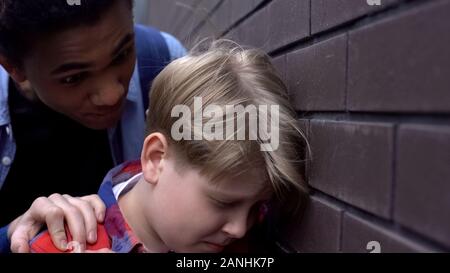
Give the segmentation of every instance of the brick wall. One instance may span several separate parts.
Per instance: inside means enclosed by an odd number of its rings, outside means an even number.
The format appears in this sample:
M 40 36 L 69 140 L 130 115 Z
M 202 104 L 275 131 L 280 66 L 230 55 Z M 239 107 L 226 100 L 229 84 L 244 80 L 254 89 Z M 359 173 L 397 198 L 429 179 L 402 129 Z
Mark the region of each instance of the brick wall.
M 301 252 L 369 252 L 368 247 L 372 244 L 380 247 L 381 252 L 450 252 L 450 0 L 380 0 L 381 5 L 369 6 L 365 0 L 150 0 L 148 23 L 173 34 L 189 46 L 203 37 L 210 36 L 231 38 L 243 44 L 260 47 L 269 53 L 289 88 L 290 95 L 311 142 L 312 159 L 307 166 L 308 182 L 312 190 L 311 200 L 303 216 L 281 228 L 279 242 L 283 249 Z

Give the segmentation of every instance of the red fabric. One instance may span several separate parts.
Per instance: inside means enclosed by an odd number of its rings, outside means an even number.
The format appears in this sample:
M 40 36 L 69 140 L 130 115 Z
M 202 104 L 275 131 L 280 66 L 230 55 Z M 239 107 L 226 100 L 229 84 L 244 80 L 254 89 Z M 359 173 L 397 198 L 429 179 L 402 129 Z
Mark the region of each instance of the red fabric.
M 119 174 L 128 173 L 133 172 L 131 173 L 136 173 L 136 174 L 142 171 L 142 166 L 140 161 L 134 161 L 132 162 L 123 168 Z
M 51 239 L 51 237 L 48 231 L 46 231 L 37 236 L 36 238 L 30 245 L 31 253 L 68 253 L 72 252 L 72 248 L 65 251 L 61 251 L 55 247 Z M 97 250 L 106 248 L 111 249 L 111 242 L 104 226 L 98 223 L 97 230 L 97 242 L 94 244 L 88 244 L 86 247 L 87 250 Z M 72 237 L 70 233 L 69 234 L 68 229 L 66 226 L 66 234 L 68 242 L 72 242 Z

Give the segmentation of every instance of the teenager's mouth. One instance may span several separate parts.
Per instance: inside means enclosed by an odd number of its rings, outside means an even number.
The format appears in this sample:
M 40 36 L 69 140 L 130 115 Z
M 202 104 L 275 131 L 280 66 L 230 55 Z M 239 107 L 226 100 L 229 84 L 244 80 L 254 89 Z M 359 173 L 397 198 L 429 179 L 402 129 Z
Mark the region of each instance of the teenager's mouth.
M 121 104 L 116 110 L 116 107 L 107 109 L 103 109 L 100 111 L 92 112 L 83 114 L 80 118 L 81 123 L 89 128 L 94 129 L 103 129 L 108 128 L 112 126 L 117 123 L 120 119 L 123 108 Z
M 85 116 L 92 118 L 106 118 L 111 116 L 113 116 L 111 115 L 115 113 L 115 111 L 110 111 L 112 112 L 102 113 L 94 113 L 88 114 Z
M 111 116 L 113 116 L 122 109 L 122 107 L 123 103 L 121 101 L 120 103 L 107 109 L 103 109 L 100 111 L 93 112 L 89 113 L 86 114 L 87 117 L 94 118 L 105 118 Z

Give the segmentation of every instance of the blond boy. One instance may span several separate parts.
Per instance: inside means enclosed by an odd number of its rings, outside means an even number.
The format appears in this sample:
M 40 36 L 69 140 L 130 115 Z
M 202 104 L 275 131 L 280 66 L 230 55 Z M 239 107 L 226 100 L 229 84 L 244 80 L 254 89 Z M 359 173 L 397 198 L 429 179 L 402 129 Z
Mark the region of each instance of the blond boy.
M 306 188 L 301 171 L 302 155 L 298 152 L 305 148 L 307 142 L 297 124 L 295 112 L 289 104 L 285 86 L 278 76 L 267 55 L 255 49 L 243 49 L 230 41 L 214 41 L 206 50 L 195 49 L 188 55 L 169 64 L 153 82 L 150 101 L 151 114 L 147 116 L 147 136 L 144 142 L 140 161 L 124 163 L 109 172 L 98 192 L 107 207 L 104 224 L 98 227 L 98 243 L 87 247 L 91 250 L 106 248 L 116 252 L 221 252 L 244 237 L 249 229 L 263 219 L 268 208 L 267 203 L 274 198 L 282 198 L 291 191 L 306 195 Z M 33 252 L 59 252 L 52 244 L 48 233 L 42 233 L 30 243 Z M 230 106 L 240 106 L 248 112 L 230 112 Z M 200 97 L 202 113 L 198 113 L 198 104 Z

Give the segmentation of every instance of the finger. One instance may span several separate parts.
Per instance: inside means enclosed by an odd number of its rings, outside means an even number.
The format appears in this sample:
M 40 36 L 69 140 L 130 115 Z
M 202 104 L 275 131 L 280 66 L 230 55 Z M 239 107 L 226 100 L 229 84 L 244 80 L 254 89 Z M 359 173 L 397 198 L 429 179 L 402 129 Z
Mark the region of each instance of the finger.
M 11 236 L 11 250 L 15 253 L 26 253 L 30 252 L 29 242 L 34 238 L 41 228 L 43 224 L 39 222 L 36 222 L 33 220 L 30 221 L 25 219 L 25 220 L 21 221 L 20 226 L 18 226 L 13 234 L 14 237 Z
M 8 237 L 11 243 L 10 244 L 10 248 L 13 253 L 16 253 L 21 252 L 19 253 L 29 252 L 25 249 L 21 251 L 22 246 L 26 249 L 28 245 L 26 240 L 23 239 L 23 234 L 27 234 L 20 229 L 21 228 L 17 229 L 18 225 L 23 218 L 22 214 L 21 216 L 17 218 L 13 221 L 10 224 L 8 230 Z
M 94 213 L 94 210 L 90 203 L 86 201 L 79 198 L 75 198 L 68 195 L 63 195 L 64 198 L 72 205 L 78 208 L 83 216 L 84 217 L 85 229 L 87 233 L 87 239 L 89 243 L 95 243 L 97 240 L 97 221 L 96 217 Z
M 53 243 L 59 250 L 65 251 L 67 248 L 67 239 L 64 226 L 64 211 L 50 199 L 45 197 L 40 197 L 34 201 L 28 212 L 24 216 L 24 222 L 31 224 L 33 226 L 35 226 L 36 230 L 35 235 L 30 228 L 30 240 L 36 235 L 43 223 L 46 223 L 49 232 Z
M 56 206 L 63 210 L 64 215 L 70 232 L 72 236 L 72 240 L 79 242 L 82 250 L 84 250 L 86 245 L 86 231 L 84 219 L 83 215 L 79 209 L 68 202 L 64 197 L 59 194 L 52 194 L 49 198 Z
M 29 239 L 27 235 L 28 234 L 26 226 L 22 226 L 20 224 L 12 234 L 11 237 L 11 244 L 10 248 L 13 253 L 28 253 L 30 252 L 29 245 Z
M 36 199 L 28 210 L 21 218 L 17 224 L 15 229 L 11 235 L 11 251 L 20 253 L 29 252 L 29 241 L 36 236 L 39 231 L 45 222 L 47 216 L 52 220 L 52 216 L 57 216 L 59 212 L 55 209 L 55 205 L 48 199 L 44 197 L 41 197 Z M 60 231 L 51 233 L 53 242 L 54 242 L 55 246 L 61 250 L 65 250 L 64 242 L 66 241 L 66 238 L 63 227 L 62 215 L 60 220 L 62 228 L 57 228 L 58 224 L 56 220 L 47 221 L 50 227 L 48 230 L 55 229 Z
M 80 199 L 81 199 L 88 202 L 93 208 L 98 222 L 102 223 L 104 220 L 104 218 L 106 210 L 106 206 L 98 195 L 90 195 L 88 196 L 80 197 Z

